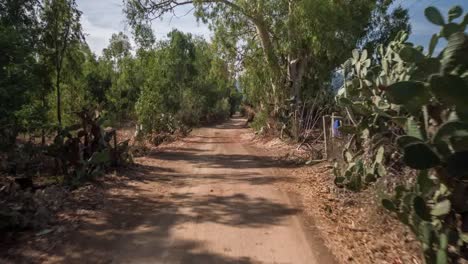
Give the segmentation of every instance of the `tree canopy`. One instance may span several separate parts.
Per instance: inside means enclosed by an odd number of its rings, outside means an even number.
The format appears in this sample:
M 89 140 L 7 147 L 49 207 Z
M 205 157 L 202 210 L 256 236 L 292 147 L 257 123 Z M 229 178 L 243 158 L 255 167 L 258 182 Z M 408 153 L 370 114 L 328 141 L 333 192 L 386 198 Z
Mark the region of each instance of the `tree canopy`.
M 342 58 L 358 45 L 365 46 L 371 49 L 383 41 L 391 39 L 400 30 L 408 30 L 408 15 L 405 9 L 397 8 L 392 12 L 388 12 L 393 1 L 374 0 L 341 2 L 318 0 L 289 1 L 285 0 L 257 1 L 235 0 L 196 0 L 192 1 L 176 0 L 153 0 L 145 1 L 127 0 L 125 10 L 131 25 L 137 28 L 151 19 L 160 18 L 165 14 L 174 11 L 177 7 L 190 4 L 195 7 L 195 15 L 202 21 L 208 23 L 215 34 L 214 38 L 220 52 L 234 64 L 242 63 L 241 71 L 256 71 L 255 67 L 248 69 L 249 60 L 256 60 L 262 57 L 268 67 L 260 70 L 267 71 L 263 79 L 263 85 L 257 85 L 256 89 L 263 89 L 265 102 L 273 102 L 276 110 L 289 98 L 294 97 L 297 102 L 330 80 L 330 72 L 342 63 Z M 265 73 L 253 74 L 258 77 Z

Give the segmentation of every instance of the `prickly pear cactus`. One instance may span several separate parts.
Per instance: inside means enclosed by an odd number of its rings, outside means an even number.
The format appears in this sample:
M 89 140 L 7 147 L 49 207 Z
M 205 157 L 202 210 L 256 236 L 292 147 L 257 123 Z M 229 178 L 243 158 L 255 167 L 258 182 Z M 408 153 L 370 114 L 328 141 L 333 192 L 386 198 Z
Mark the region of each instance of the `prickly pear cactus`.
M 422 243 L 426 262 L 439 264 L 452 263 L 467 257 L 468 251 L 468 37 L 466 33 L 468 17 L 460 6 L 451 8 L 446 19 L 435 7 L 430 7 L 425 10 L 425 16 L 432 23 L 441 27 L 440 32 L 433 35 L 427 51 L 408 42 L 408 34 L 402 33 L 387 47 L 380 47 L 375 65 L 368 61 L 367 53 L 353 52 L 353 57 L 348 63 L 353 79 L 347 82 L 336 99 L 346 109 L 356 126 L 344 128 L 344 132 L 352 133 L 354 138 L 362 137 L 364 133 L 371 138 L 379 136 L 388 137 L 384 131 L 397 127 L 405 133 L 392 141 L 402 151 L 404 164 L 418 173 L 412 186 L 398 186 L 393 197 L 382 201 L 384 207 L 397 215 L 401 221 L 411 227 Z M 350 165 L 343 174 L 339 168 L 335 168 L 336 183 L 353 187 L 352 181 L 360 175 L 367 178 L 369 163 L 355 162 L 360 156 L 346 153 L 346 160 Z M 440 52 L 439 39 L 445 39 L 447 44 Z M 375 159 L 380 160 L 380 152 L 375 152 Z M 370 170 L 373 175 L 379 176 L 379 172 Z

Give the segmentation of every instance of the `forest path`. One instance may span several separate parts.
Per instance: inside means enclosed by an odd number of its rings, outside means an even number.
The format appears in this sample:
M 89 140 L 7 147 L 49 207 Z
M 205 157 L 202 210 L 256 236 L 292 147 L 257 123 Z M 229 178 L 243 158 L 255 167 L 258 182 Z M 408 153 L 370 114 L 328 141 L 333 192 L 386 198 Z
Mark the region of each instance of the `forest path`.
M 278 175 L 276 168 L 281 165 L 273 159 L 263 156 L 240 135 L 247 132 L 244 119 L 234 118 L 224 124 L 195 130 L 186 138 L 162 151 L 137 160 L 139 165 L 132 172 L 129 182 L 107 191 L 103 208 L 85 217 L 84 223 L 67 242 L 61 246 L 55 257 L 49 259 L 50 263 L 193 263 L 201 264 L 256 263 L 334 263 L 333 258 L 317 236 L 302 225 L 300 205 L 295 205 L 287 195 L 275 187 L 274 182 L 290 180 L 290 176 Z

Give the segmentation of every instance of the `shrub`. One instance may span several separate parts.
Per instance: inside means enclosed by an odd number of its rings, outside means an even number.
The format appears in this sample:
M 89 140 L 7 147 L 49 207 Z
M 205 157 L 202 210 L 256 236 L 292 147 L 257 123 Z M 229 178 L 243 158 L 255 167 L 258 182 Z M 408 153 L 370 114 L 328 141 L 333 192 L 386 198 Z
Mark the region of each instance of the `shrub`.
M 351 145 L 343 152 L 348 165 L 344 173 L 337 167 L 335 168 L 336 184 L 359 190 L 370 176 L 373 180 L 384 172 L 381 159 L 388 150 L 382 147 L 382 139 L 387 139 L 387 145 L 396 145 L 402 150 L 404 164 L 418 173 L 413 184 L 407 184 L 396 187 L 394 197 L 383 200 L 383 206 L 396 214 L 401 221 L 411 227 L 422 243 L 425 257 L 427 263 L 455 263 L 461 258 L 466 258 L 468 253 L 468 103 L 468 37 L 465 31 L 468 21 L 468 15 L 459 23 L 453 21 L 462 16 L 463 10 L 457 6 L 449 11 L 447 22 L 436 8 L 430 7 L 425 10 L 425 14 L 429 21 L 441 27 L 441 31 L 432 37 L 428 53 L 424 55 L 422 47 L 416 47 L 407 41 L 408 35 L 402 32 L 388 47 L 380 47 L 377 60 L 374 64 L 365 51 L 361 53 L 354 51 L 352 59 L 346 64 L 352 71 L 351 79 L 339 93 L 338 100 L 348 113 L 355 126 L 342 127 L 342 131 L 352 135 L 353 140 L 362 139 L 357 146 L 357 153 L 350 153 Z M 445 37 L 447 44 L 440 54 L 434 57 L 438 40 Z

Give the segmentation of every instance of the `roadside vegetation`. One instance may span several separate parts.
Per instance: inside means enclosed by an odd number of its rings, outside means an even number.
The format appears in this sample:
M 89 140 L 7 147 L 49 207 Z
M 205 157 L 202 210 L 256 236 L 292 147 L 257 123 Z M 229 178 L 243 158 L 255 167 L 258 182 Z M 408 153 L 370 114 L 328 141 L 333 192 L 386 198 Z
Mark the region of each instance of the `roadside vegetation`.
M 113 35 L 100 57 L 92 53 L 87 43 L 80 22 L 81 13 L 75 1 L 63 0 L 29 1 L 4 0 L 0 2 L 0 44 L 2 52 L 0 56 L 0 169 L 1 173 L 0 230 L 22 229 L 36 226 L 35 216 L 42 207 L 30 197 L 30 193 L 43 190 L 58 184 L 70 190 L 98 177 L 112 169 L 132 164 L 133 142 L 129 136 L 119 137 L 118 128 L 138 126 L 136 132 L 138 139 L 160 144 L 173 134 L 185 135 L 192 127 L 225 119 L 234 113 L 240 101 L 240 96 L 235 87 L 234 75 L 226 61 L 215 53 L 215 46 L 204 39 L 174 30 L 163 40 L 156 41 L 150 28 L 142 25 L 134 29 L 136 46 L 132 47 L 129 37 L 121 32 Z M 26 203 L 32 204 L 27 210 L 22 205 Z
M 444 15 L 435 7 L 428 7 L 424 13 L 429 22 L 440 27 L 440 32 L 435 32 L 426 49 L 408 41 L 411 31 L 408 10 L 396 5 L 398 1 L 376 0 L 350 1 L 302 0 L 295 1 L 277 0 L 246 1 L 210 0 L 179 1 L 173 0 L 124 1 L 124 8 L 135 44 L 131 45 L 130 37 L 121 32 L 114 34 L 100 57 L 91 51 L 80 23 L 81 14 L 74 0 L 1 0 L 0 5 L 0 166 L 0 230 L 19 230 L 41 226 L 41 206 L 21 206 L 35 203 L 30 194 L 53 185 L 71 190 L 114 169 L 132 165 L 132 147 L 135 140 L 148 140 L 157 146 L 173 135 L 186 135 L 194 127 L 227 119 L 239 110 L 246 116 L 250 125 L 258 134 L 275 136 L 295 142 L 310 151 L 308 165 L 327 158 L 335 162 L 333 171 L 336 186 L 354 192 L 376 189 L 386 211 L 409 227 L 420 241 L 426 263 L 457 263 L 468 257 L 468 38 L 467 34 L 468 14 L 457 5 Z M 153 35 L 151 21 L 162 17 L 187 4 L 193 5 L 198 20 L 209 25 L 214 34 L 211 41 L 175 30 L 159 41 Z M 321 142 L 333 134 L 342 142 L 333 147 L 338 155 L 329 155 Z M 340 128 L 332 133 L 322 117 L 341 116 Z M 136 127 L 133 139 L 119 137 L 119 128 Z

